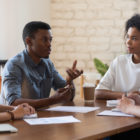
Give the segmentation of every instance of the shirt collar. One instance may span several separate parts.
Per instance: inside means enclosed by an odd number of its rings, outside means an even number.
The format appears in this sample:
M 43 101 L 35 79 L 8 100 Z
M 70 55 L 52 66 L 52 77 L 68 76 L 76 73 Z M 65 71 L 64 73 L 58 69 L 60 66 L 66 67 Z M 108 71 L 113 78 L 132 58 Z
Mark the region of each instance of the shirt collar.
M 30 66 L 34 67 L 37 67 L 41 64 L 43 63 L 43 59 L 41 59 L 41 61 L 37 64 L 33 61 L 28 52 L 27 49 L 24 50 L 25 58 L 26 64 L 27 62 Z

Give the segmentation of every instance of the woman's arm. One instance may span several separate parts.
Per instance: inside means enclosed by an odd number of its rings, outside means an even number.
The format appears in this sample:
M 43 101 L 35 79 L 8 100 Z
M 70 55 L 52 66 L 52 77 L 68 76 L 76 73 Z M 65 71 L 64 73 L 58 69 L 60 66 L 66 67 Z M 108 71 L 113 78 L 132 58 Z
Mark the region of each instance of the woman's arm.
M 0 122 L 11 120 L 11 115 L 7 112 L 4 112 L 0 113 Z
M 123 92 L 119 92 L 108 90 L 96 89 L 95 92 L 95 98 L 98 99 L 111 100 L 117 99 L 121 98 L 124 93 Z
M 24 115 L 29 115 L 35 113 L 35 112 L 34 108 L 30 106 L 26 103 L 24 103 L 22 104 L 17 106 L 14 110 L 0 113 L 0 122 L 11 120 L 14 120 L 23 118 Z
M 128 114 L 130 114 L 134 115 L 138 117 L 140 117 L 140 106 L 134 105 L 132 107 L 128 109 Z
M 14 109 L 14 106 L 2 105 L 0 105 L 0 112 L 3 112 L 8 110 L 11 111 Z

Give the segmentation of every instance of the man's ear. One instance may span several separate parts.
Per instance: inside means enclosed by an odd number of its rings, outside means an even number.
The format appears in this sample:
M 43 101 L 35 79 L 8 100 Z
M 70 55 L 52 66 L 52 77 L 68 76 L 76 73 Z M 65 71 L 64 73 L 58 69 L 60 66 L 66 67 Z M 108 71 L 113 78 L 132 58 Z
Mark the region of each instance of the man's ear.
M 32 46 L 32 39 L 30 37 L 26 37 L 25 41 L 28 46 Z

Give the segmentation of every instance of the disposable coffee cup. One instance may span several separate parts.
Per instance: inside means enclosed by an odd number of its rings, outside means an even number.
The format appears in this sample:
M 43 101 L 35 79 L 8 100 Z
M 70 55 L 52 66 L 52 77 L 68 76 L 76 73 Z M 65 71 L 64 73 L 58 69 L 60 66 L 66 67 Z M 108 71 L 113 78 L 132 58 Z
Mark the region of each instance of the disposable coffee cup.
M 93 102 L 94 101 L 94 97 L 95 85 L 91 83 L 86 83 L 83 85 L 84 97 L 84 101 L 87 102 Z

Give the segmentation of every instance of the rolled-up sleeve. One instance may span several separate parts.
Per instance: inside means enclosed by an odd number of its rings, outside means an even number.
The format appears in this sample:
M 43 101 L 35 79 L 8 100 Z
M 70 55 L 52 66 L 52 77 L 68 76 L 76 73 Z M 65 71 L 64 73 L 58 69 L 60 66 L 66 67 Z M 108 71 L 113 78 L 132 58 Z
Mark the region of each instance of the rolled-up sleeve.
M 5 97 L 5 98 L 9 105 L 11 105 L 13 101 L 19 98 L 21 98 L 21 86 L 22 76 L 22 72 L 20 68 L 16 62 L 9 61 L 5 66 L 3 73 L 3 90 Z

